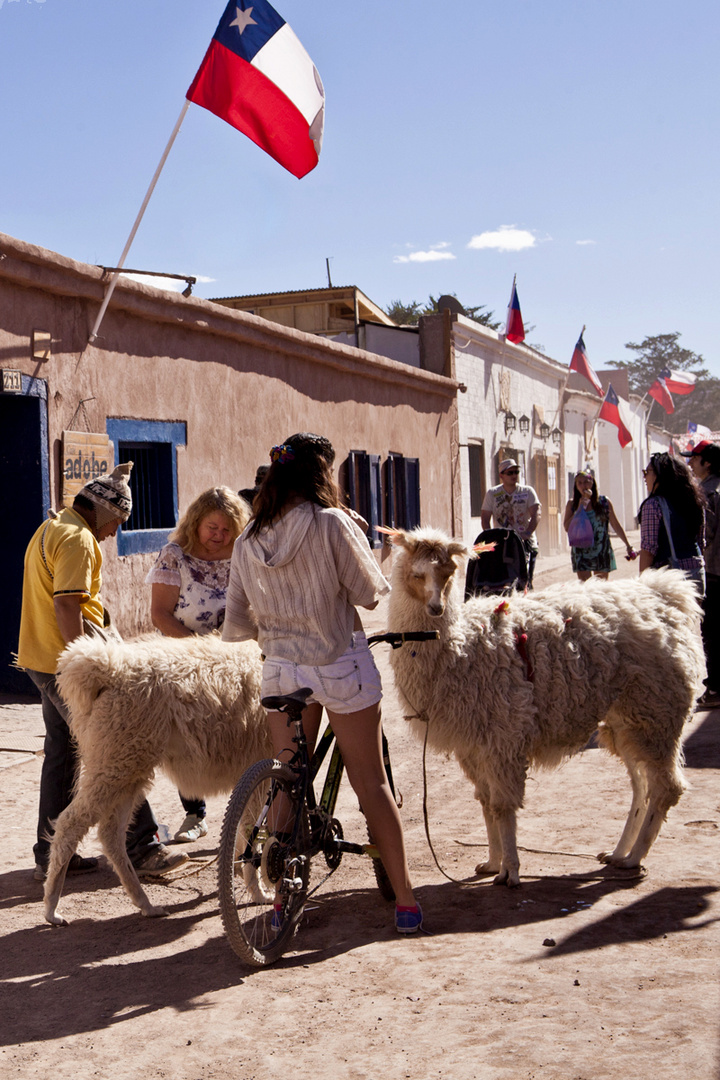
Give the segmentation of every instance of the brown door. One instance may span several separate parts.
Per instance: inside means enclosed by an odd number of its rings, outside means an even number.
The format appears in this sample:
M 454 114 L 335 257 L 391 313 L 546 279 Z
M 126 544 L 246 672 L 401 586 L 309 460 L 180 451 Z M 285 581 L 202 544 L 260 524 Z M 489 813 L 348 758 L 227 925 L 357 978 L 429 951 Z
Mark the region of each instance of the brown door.
M 559 456 L 535 455 L 534 463 L 535 488 L 542 507 L 542 514 L 537 533 L 539 546 L 541 553 L 549 554 L 560 550 L 559 477 Z

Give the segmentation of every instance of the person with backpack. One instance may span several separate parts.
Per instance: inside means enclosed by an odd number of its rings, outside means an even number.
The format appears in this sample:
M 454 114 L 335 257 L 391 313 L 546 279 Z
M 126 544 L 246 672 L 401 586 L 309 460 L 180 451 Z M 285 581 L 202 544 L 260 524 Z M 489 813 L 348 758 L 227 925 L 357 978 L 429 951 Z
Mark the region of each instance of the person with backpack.
M 572 568 L 580 581 L 586 581 L 594 575 L 607 581 L 609 573 L 617 568 L 614 554 L 610 541 L 610 526 L 625 545 L 628 559 L 635 559 L 637 556 L 616 516 L 611 501 L 605 496 L 598 495 L 596 479 L 590 470 L 584 470 L 577 473 L 574 480 L 573 497 L 567 502 L 563 523 L 570 540 Z M 573 531 L 580 515 L 584 515 L 589 526 L 586 542 L 581 545 L 574 542 Z

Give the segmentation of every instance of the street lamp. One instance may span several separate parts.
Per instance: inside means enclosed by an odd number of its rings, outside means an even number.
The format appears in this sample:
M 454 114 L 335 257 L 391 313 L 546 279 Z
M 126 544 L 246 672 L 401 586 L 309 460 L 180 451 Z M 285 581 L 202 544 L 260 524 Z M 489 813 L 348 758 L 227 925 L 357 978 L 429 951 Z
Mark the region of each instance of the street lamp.
M 539 427 L 539 431 L 540 437 L 543 441 L 547 440 L 550 434 L 550 428 L 548 424 L 543 421 Z
M 552 430 L 550 434 L 554 445 L 559 447 L 561 442 L 562 434 L 560 429 L 556 427 Z
M 517 423 L 516 417 L 509 409 L 505 414 L 505 434 L 507 435 L 515 431 Z
M 519 420 L 519 430 L 521 435 L 527 435 L 529 431 L 530 427 L 530 418 L 526 415 L 522 415 Z

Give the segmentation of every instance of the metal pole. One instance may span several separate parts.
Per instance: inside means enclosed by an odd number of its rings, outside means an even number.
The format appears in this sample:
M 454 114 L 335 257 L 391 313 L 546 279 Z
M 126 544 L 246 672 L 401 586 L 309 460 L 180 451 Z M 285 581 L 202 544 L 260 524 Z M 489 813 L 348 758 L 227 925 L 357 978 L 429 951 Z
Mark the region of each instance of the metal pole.
M 166 160 L 182 124 L 190 103 L 186 98 L 178 119 L 148 189 L 143 202 L 118 263 L 116 271 L 108 284 L 103 302 L 88 340 L 88 344 L 93 343 L 95 339 L 118 280 L 126 258 Z

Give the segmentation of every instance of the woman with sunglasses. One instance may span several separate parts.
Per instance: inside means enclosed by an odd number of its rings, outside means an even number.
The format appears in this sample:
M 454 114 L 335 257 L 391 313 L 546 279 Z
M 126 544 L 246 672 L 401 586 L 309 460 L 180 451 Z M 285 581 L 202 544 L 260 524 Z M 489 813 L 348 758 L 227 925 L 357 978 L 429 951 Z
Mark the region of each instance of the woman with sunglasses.
M 643 472 L 648 493 L 639 510 L 638 520 L 641 530 L 640 573 L 651 567 L 673 566 L 683 570 L 696 583 L 702 596 L 705 588 L 702 549 L 705 499 L 697 481 L 684 461 L 667 453 L 652 454 L 647 467 Z
M 611 572 L 617 568 L 614 554 L 610 540 L 610 526 L 626 546 L 627 559 L 635 559 L 637 556 L 616 516 L 611 501 L 605 496 L 599 495 L 594 475 L 586 470 L 575 474 L 573 496 L 566 505 L 563 524 L 567 533 L 574 515 L 582 508 L 587 515 L 593 530 L 593 543 L 586 547 L 571 546 L 572 567 L 580 581 L 587 581 L 593 575 L 606 580 Z

